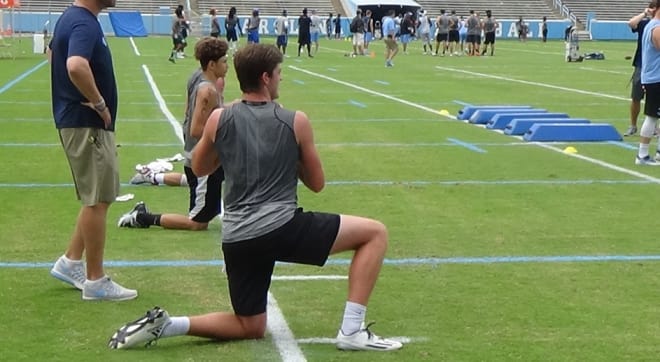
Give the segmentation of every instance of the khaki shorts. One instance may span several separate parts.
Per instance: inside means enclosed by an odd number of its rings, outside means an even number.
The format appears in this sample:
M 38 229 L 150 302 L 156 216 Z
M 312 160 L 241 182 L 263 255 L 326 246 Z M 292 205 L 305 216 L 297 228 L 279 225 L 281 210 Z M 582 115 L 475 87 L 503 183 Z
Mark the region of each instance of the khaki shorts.
M 112 203 L 118 195 L 119 189 L 119 181 L 117 155 L 114 132 L 96 128 L 64 128 L 59 130 L 60 139 L 70 166 L 78 198 L 84 206 L 91 206 L 101 203 Z
M 364 44 L 364 33 L 354 33 L 353 36 L 353 45 L 358 46 L 363 46 Z
M 398 45 L 395 39 L 394 39 L 390 37 L 385 37 L 384 40 L 387 50 L 394 51 L 398 49 Z

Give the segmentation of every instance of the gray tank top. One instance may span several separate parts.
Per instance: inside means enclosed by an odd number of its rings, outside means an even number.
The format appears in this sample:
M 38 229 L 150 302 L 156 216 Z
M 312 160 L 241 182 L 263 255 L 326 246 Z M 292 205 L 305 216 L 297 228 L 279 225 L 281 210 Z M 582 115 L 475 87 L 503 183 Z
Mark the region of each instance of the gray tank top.
M 479 19 L 475 16 L 470 16 L 467 21 L 467 31 L 469 35 L 478 35 L 481 33 L 481 29 L 479 27 Z
M 460 20 L 458 16 L 450 16 L 451 23 L 450 28 L 450 30 L 458 30 L 460 23 L 459 25 Z
M 257 30 L 260 25 L 260 17 L 258 16 L 253 16 L 248 19 L 248 30 Z
M 484 27 L 484 32 L 495 32 L 496 28 L 495 26 L 496 24 L 495 20 L 492 18 L 488 18 L 484 21 L 483 25 Z
M 237 242 L 255 238 L 266 234 L 280 227 L 293 218 L 297 205 L 297 166 L 299 159 L 299 150 L 294 131 L 293 123 L 295 112 L 284 109 L 274 102 L 256 103 L 238 102 L 224 109 L 221 116 L 214 146 L 219 156 L 225 175 L 224 202 L 224 213 L 222 223 L 222 236 L 225 243 Z
M 444 14 L 439 17 L 437 27 L 439 35 L 440 34 L 447 34 L 449 30 L 450 18 L 445 14 Z
M 213 84 L 203 76 L 201 69 L 198 69 L 191 77 L 187 85 L 188 105 L 185 111 L 185 119 L 183 124 L 184 146 L 184 166 L 188 167 L 192 167 L 191 162 L 191 153 L 193 149 L 198 142 L 198 139 L 194 137 L 190 134 L 190 131 L 196 98 L 199 87 L 204 85 Z M 220 94 L 218 94 L 218 106 L 222 108 L 222 99 Z

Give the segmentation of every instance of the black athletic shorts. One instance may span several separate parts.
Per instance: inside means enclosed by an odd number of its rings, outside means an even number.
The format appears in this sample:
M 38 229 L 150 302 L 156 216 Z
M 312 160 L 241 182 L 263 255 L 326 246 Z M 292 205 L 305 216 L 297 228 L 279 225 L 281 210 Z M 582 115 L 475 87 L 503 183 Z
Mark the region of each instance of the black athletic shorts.
M 457 30 L 449 30 L 448 37 L 448 41 L 451 42 L 459 42 L 459 31 Z
M 234 28 L 232 29 L 228 29 L 226 34 L 226 38 L 227 42 L 236 41 L 238 40 L 237 35 L 236 29 Z
M 655 118 L 660 118 L 660 83 L 654 83 L 650 84 L 643 84 L 646 96 L 645 98 L 644 115 Z
M 494 44 L 495 42 L 495 32 L 486 32 L 485 35 L 484 44 Z
M 293 218 L 281 227 L 265 235 L 249 240 L 222 244 L 231 301 L 235 314 L 242 316 L 253 316 L 266 312 L 267 296 L 274 267 L 276 261 L 321 266 L 325 264 L 338 233 L 341 217 L 337 214 L 314 212 L 304 212 L 300 207 L 295 213 Z

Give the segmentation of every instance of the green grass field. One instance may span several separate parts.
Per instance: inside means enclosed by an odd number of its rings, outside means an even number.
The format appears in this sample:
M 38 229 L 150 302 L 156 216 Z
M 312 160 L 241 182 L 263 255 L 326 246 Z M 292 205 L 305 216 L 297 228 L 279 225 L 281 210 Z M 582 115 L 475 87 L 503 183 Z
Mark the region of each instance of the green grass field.
M 191 57 L 169 64 L 169 37 L 130 39 L 110 38 L 120 95 L 117 135 L 123 193 L 135 193 L 135 200 L 113 204 L 108 214 L 107 272 L 122 285 L 139 290 L 140 298 L 125 303 L 83 302 L 78 292 L 49 276 L 49 268 L 68 243 L 79 207 L 52 118 L 50 103 L 50 70 L 42 55 L 32 55 L 29 39 L 14 45 L 15 59 L 0 59 L 0 157 L 9 162 L 0 172 L 0 323 L 0 361 L 65 361 L 277 361 L 303 357 L 310 361 L 650 361 L 658 359 L 660 267 L 660 250 L 653 227 L 657 213 L 660 169 L 633 165 L 638 137 L 627 137 L 622 143 L 532 144 L 450 118 L 466 104 L 523 104 L 615 125 L 622 133 L 628 126 L 631 63 L 623 58 L 634 53 L 635 42 L 582 42 L 582 52 L 604 51 L 606 61 L 564 62 L 564 42 L 497 42 L 496 57 L 423 57 L 420 42 L 413 43 L 408 55 L 399 54 L 392 69 L 384 67 L 382 43 L 371 44 L 376 57 L 345 58 L 350 43 L 324 40 L 316 58 L 297 57 L 293 38 L 285 60 L 280 100 L 286 107 L 304 110 L 312 120 L 328 183 L 319 195 L 300 187 L 300 204 L 306 208 L 379 218 L 390 228 L 390 249 L 366 316 L 378 334 L 408 339 L 403 350 L 387 354 L 338 352 L 330 342 L 339 327 L 346 294 L 345 279 L 275 280 L 271 292 L 285 321 L 271 324 L 292 331 L 292 341 L 270 330 L 265 340 L 219 343 L 190 338 L 163 339 L 153 348 L 111 352 L 105 344 L 116 328 L 157 304 L 176 316 L 230 309 L 226 280 L 221 272 L 220 225 L 215 221 L 207 232 L 118 229 L 116 219 L 141 199 L 154 211 L 187 213 L 187 189 L 127 185 L 136 164 L 181 152 L 181 145 L 163 109 L 182 121 L 186 80 L 197 64 Z M 335 255 L 325 268 L 278 265 L 275 276 L 346 276 L 350 254 Z M 232 68 L 228 74 L 225 99 L 229 101 L 241 95 Z M 561 152 L 568 145 L 579 151 L 574 155 Z

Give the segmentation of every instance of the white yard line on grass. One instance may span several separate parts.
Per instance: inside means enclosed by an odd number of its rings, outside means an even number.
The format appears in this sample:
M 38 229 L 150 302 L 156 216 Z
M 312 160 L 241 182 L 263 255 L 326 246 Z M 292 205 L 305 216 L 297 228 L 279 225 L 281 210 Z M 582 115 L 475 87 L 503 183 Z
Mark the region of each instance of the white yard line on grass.
M 292 332 L 288 326 L 280 308 L 272 293 L 268 292 L 268 299 L 267 328 L 271 334 L 275 344 L 283 361 L 292 362 L 304 362 L 306 360 Z
M 606 98 L 630 102 L 630 97 L 624 97 L 588 91 L 560 86 L 537 82 L 523 80 L 489 74 L 469 71 L 461 69 L 441 66 L 436 66 L 435 68 L 446 71 L 454 72 L 478 76 L 484 78 L 488 78 L 523 84 L 540 87 L 547 88 L 586 95 Z
M 137 47 L 137 46 L 134 41 L 133 37 L 129 37 L 129 42 L 130 40 L 131 45 L 136 56 L 141 56 L 141 55 Z
M 599 69 L 591 67 L 585 67 L 583 66 L 579 68 L 579 69 L 597 72 L 609 73 L 611 74 L 624 75 L 628 76 L 629 80 L 632 75 L 632 72 L 615 71 L 611 70 Z
M 438 111 L 422 105 L 399 98 L 395 97 L 328 76 L 294 66 L 289 66 L 289 68 L 298 71 L 339 84 L 404 104 L 416 108 L 440 115 L 447 118 L 456 119 L 456 116 L 449 114 L 442 114 Z M 452 71 L 512 82 L 521 83 L 534 86 L 543 87 L 572 92 L 593 96 L 609 98 L 618 100 L 629 101 L 629 98 L 621 97 L 576 89 L 557 86 L 541 83 L 515 79 L 499 76 L 467 71 L 459 69 L 446 67 L 436 66 L 436 68 L 443 70 Z M 566 153 L 560 148 L 555 147 L 549 144 L 534 142 L 533 144 L 546 149 L 561 153 L 567 156 L 577 158 L 602 167 L 646 180 L 655 183 L 660 184 L 660 179 L 629 169 L 625 168 L 583 155 Z
M 336 342 L 336 338 L 319 337 L 314 338 L 310 338 L 298 339 L 297 342 L 301 344 L 333 344 Z M 387 337 L 387 339 L 398 341 L 404 344 L 415 342 L 425 342 L 430 340 L 426 337 L 416 337 L 414 338 L 402 336 L 396 337 Z
M 166 117 L 168 121 L 174 130 L 175 134 L 183 145 L 184 140 L 183 135 L 183 131 L 181 126 L 169 109 L 156 84 L 147 66 L 143 64 L 142 68 L 153 93 L 158 103 L 159 107 L 161 111 Z
M 313 76 L 324 79 L 367 93 L 388 99 L 394 101 L 416 108 L 429 112 L 441 115 L 441 112 L 426 106 L 412 102 L 396 97 L 379 92 L 360 86 L 321 74 L 314 72 L 295 66 L 289 66 L 289 68 Z M 455 116 L 448 115 L 444 116 L 448 118 L 456 119 Z

